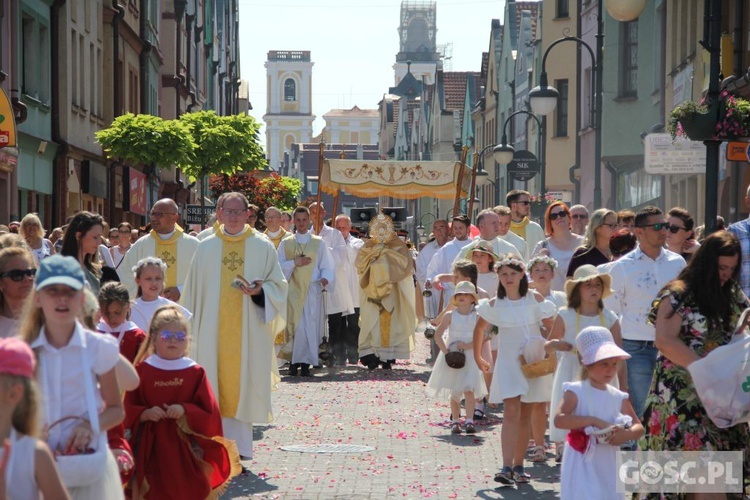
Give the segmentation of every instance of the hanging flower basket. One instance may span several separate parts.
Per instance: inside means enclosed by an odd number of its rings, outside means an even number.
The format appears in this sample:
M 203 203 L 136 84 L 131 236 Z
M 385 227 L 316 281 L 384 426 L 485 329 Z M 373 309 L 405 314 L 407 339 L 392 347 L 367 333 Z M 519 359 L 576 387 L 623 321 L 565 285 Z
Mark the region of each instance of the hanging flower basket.
M 690 101 L 683 102 L 671 111 L 667 124 L 667 129 L 673 139 L 679 136 L 688 138 L 694 141 L 705 141 L 710 140 L 721 141 L 750 136 L 750 104 L 748 100 L 731 95 L 723 91 L 719 100 L 711 103 Z
M 530 208 L 531 208 L 530 213 L 532 220 L 539 221 L 544 219 L 544 215 L 548 207 L 552 202 L 557 201 L 555 197 L 549 194 L 544 195 L 544 196 L 540 193 L 535 195 L 531 195 L 530 199 L 531 203 Z

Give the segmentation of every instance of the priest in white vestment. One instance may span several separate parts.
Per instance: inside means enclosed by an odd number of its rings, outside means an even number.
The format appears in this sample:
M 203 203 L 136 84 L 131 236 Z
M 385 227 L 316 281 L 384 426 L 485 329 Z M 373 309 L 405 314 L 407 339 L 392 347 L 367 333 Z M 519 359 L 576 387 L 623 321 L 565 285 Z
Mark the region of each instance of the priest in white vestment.
M 192 336 L 191 357 L 203 367 L 217 396 L 225 436 L 235 441 L 242 457 L 252 458 L 252 424 L 272 422 L 271 391 L 279 379 L 273 344 L 275 334 L 283 328 L 286 320 L 286 304 L 288 285 L 279 266 L 275 250 L 271 241 L 244 223 L 249 214 L 247 200 L 240 192 L 227 195 L 220 209 L 224 223 L 214 235 L 201 242 L 195 254 L 184 290 L 183 305 L 193 312 L 191 327 Z M 238 286 L 233 283 L 239 275 L 250 284 Z
M 482 240 L 490 243 L 496 256 L 511 254 L 517 254 L 518 250 L 515 246 L 502 239 L 498 236 L 500 220 L 499 216 L 491 209 L 485 209 L 478 214 L 477 219 L 477 226 L 480 233 L 473 241 Z M 469 249 L 468 245 L 461 249 L 459 253 L 454 260 L 454 265 L 457 260 L 462 259 L 471 260 L 471 256 L 468 255 Z
M 312 234 L 322 237 L 331 253 L 333 259 L 336 264 L 334 271 L 335 275 L 335 284 L 328 286 L 328 297 L 327 309 L 329 333 L 328 348 L 333 357 L 328 363 L 342 365 L 346 364 L 343 354 L 346 328 L 344 317 L 354 313 L 355 304 L 353 298 L 353 294 L 350 289 L 347 268 L 344 264 L 347 260 L 347 246 L 341 232 L 325 224 L 324 220 L 327 214 L 322 204 L 312 203 L 309 208 L 312 221 Z
M 129 291 L 131 298 L 135 298 L 137 287 L 132 269 L 139 260 L 148 257 L 155 257 L 160 259 L 168 266 L 165 275 L 163 296 L 170 300 L 178 302 L 180 298 L 187 274 L 194 254 L 199 243 L 198 239 L 185 233 L 181 227 L 176 224 L 178 217 L 178 206 L 173 200 L 164 198 L 154 204 L 150 212 L 150 222 L 152 229 L 149 235 L 143 237 L 134 243 L 126 254 L 118 270 L 121 281 Z
M 282 270 L 289 283 L 289 295 L 287 303 L 287 342 L 278 355 L 291 362 L 289 374 L 295 376 L 301 368 L 301 376 L 310 376 L 310 365 L 318 365 L 320 345 L 324 336 L 326 319 L 323 301 L 327 299 L 324 295 L 328 294 L 327 289 L 335 281 L 334 261 L 328 248 L 323 239 L 312 234 L 309 229 L 310 215 L 308 207 L 297 207 L 293 214 L 296 233 L 285 238 L 278 247 L 278 259 Z

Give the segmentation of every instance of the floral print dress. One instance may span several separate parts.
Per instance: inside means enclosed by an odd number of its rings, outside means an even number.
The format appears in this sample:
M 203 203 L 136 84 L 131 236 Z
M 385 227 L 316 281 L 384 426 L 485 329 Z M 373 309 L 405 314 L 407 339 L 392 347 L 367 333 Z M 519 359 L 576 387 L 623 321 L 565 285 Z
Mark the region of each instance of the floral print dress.
M 651 388 L 646 401 L 643 420 L 645 433 L 639 442 L 639 449 L 644 450 L 699 451 L 703 450 L 736 451 L 744 450 L 744 482 L 746 489 L 750 484 L 750 453 L 748 449 L 750 434 L 748 426 L 743 424 L 724 429 L 718 428 L 709 418 L 696 393 L 688 370 L 673 363 L 660 352 L 656 362 Z M 729 342 L 733 333 L 733 328 L 743 308 L 750 306 L 740 287 L 735 282 L 731 290 L 731 309 L 729 321 L 720 326 L 713 324 L 709 327 L 707 319 L 699 312 L 691 292 L 679 293 L 668 289 L 662 290 L 653 303 L 648 318 L 648 323 L 655 324 L 658 309 L 662 300 L 669 300 L 675 312 L 683 318 L 679 338 L 701 358 L 714 349 Z M 682 498 L 678 495 L 663 495 L 662 498 Z

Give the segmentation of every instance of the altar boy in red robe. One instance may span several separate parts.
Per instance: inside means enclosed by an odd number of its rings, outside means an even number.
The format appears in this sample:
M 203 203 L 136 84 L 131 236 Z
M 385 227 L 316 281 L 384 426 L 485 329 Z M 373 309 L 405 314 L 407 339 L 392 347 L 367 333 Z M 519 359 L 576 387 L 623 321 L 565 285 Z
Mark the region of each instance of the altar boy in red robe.
M 202 498 L 220 494 L 231 478 L 242 471 L 235 443 L 223 438 L 221 417 L 216 400 L 203 368 L 186 356 L 188 349 L 187 323 L 179 308 L 172 306 L 166 306 L 156 310 L 151 322 L 148 340 L 142 347 L 136 359 L 136 368 L 141 380 L 139 388 L 127 394 L 125 400 L 125 426 L 130 432 L 130 443 L 135 452 L 135 476 L 131 482 L 133 498 L 163 499 Z

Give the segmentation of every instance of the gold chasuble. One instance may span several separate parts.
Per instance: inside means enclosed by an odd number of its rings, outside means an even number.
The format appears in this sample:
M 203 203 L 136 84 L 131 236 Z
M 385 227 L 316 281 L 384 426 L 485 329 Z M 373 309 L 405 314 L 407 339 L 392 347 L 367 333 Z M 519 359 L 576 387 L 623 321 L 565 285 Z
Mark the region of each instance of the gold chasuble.
M 359 349 L 360 358 L 375 353 L 381 360 L 408 359 L 414 344 L 413 336 L 416 322 L 412 273 L 412 261 L 407 247 L 395 234 L 392 223 L 387 216 L 380 214 L 370 224 L 370 239 L 366 242 L 357 255 L 355 263 L 359 275 L 360 295 L 360 326 Z
M 285 238 L 285 256 L 288 261 L 300 256 L 306 256 L 312 259 L 311 265 L 295 267 L 290 278 L 288 291 L 286 335 L 286 343 L 279 354 L 279 358 L 291 361 L 294 337 L 305 304 L 308 291 L 317 260 L 320 247 L 323 241 L 320 237 L 312 235 L 310 240 L 304 245 L 299 244 L 293 234 Z
M 221 266 L 220 285 L 223 292 L 219 304 L 218 331 L 223 333 L 218 337 L 218 349 L 219 407 L 223 416 L 232 418 L 236 413 L 240 390 L 240 367 L 242 350 L 237 347 L 242 345 L 242 314 L 236 313 L 242 310 L 243 301 L 246 296 L 238 289 L 233 288 L 231 284 L 237 275 L 245 276 L 244 253 L 245 239 L 255 231 L 251 228 L 246 226 L 245 230 L 236 236 L 230 236 L 221 231 L 214 234 L 223 241 L 221 260 Z
M 164 289 L 177 286 L 177 267 L 176 265 L 178 256 L 177 249 L 177 242 L 182 236 L 184 231 L 179 225 L 175 225 L 175 231 L 171 238 L 167 240 L 162 240 L 154 230 L 151 230 L 150 235 L 154 240 L 155 244 L 155 256 L 163 261 L 168 266 L 165 274 Z
M 286 237 L 291 234 L 283 228 L 280 228 L 277 237 L 272 237 L 269 233 L 267 228 L 264 233 L 272 242 L 277 250 L 280 245 L 281 241 Z
M 221 416 L 249 423 L 266 423 L 272 420 L 271 391 L 279 379 L 273 342 L 275 334 L 284 329 L 288 286 L 280 267 L 275 247 L 266 237 L 248 225 L 237 235 L 226 234 L 223 224 L 213 237 L 202 241 L 197 249 L 184 286 L 182 304 L 194 313 L 191 322 L 191 357 L 204 368 L 211 384 L 216 392 Z M 261 305 L 230 284 L 238 274 L 248 281 L 262 280 L 263 300 Z

